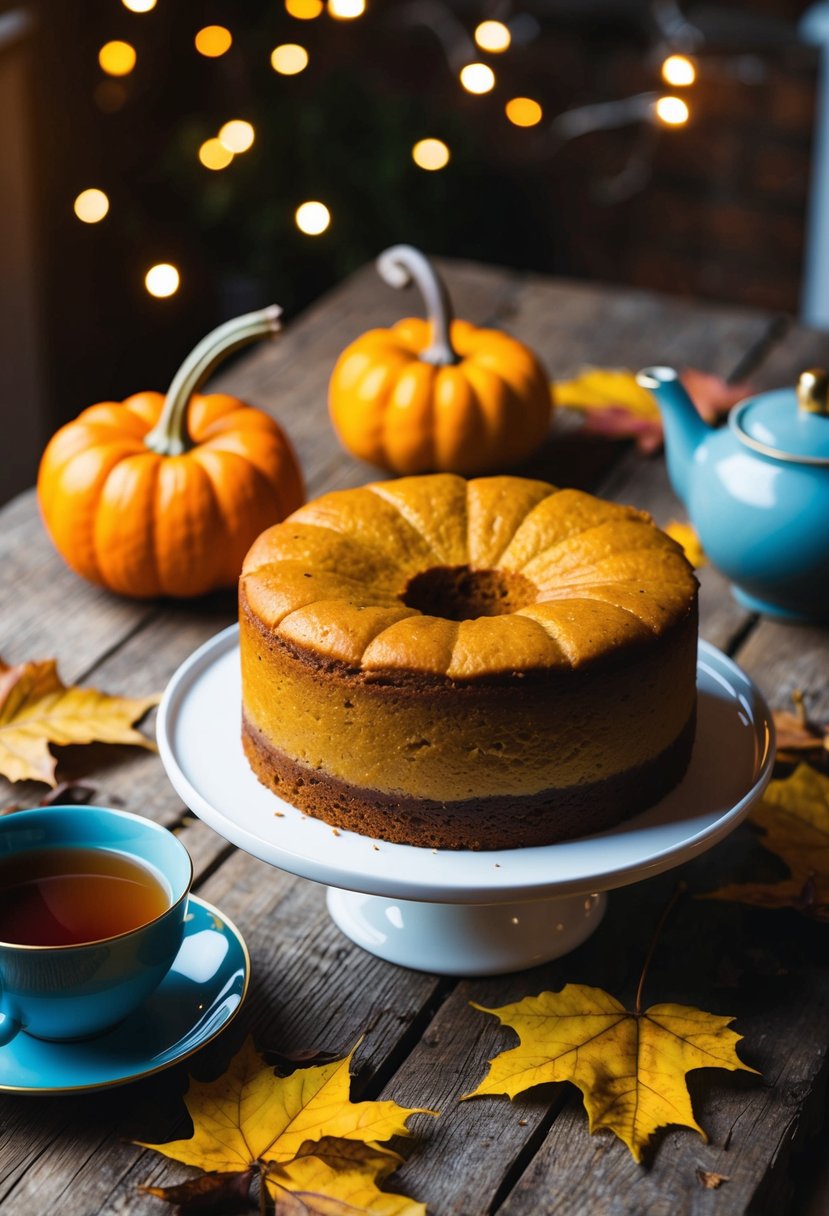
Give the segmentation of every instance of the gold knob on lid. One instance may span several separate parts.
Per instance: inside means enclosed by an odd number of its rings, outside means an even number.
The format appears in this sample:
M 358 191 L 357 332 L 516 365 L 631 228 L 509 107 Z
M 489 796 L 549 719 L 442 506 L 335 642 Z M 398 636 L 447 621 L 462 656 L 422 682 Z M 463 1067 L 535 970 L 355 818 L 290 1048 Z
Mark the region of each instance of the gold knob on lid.
M 810 369 L 803 372 L 799 378 L 797 388 L 797 399 L 799 408 L 811 413 L 829 415 L 829 372 L 823 369 Z

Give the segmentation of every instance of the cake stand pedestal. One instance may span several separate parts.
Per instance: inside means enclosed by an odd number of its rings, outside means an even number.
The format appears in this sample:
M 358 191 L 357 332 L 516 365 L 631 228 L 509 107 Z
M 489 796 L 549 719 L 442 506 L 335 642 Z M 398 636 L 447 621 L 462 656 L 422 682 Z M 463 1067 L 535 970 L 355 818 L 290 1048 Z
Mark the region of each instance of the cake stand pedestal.
M 338 927 L 360 946 L 384 959 L 410 968 L 449 975 L 485 975 L 519 970 L 559 957 L 582 943 L 597 928 L 606 906 L 606 892 L 673 868 L 715 845 L 738 825 L 761 795 L 772 773 L 775 735 L 769 710 L 755 686 L 730 659 L 701 641 L 698 660 L 698 726 L 691 763 L 681 784 L 655 806 L 603 833 L 548 846 L 480 852 L 440 850 L 393 844 L 333 828 L 285 803 L 259 783 L 249 767 L 241 747 L 241 683 L 236 625 L 205 643 L 174 673 L 160 705 L 157 730 L 160 755 L 174 788 L 193 812 L 229 841 L 277 867 L 328 886 L 328 909 Z

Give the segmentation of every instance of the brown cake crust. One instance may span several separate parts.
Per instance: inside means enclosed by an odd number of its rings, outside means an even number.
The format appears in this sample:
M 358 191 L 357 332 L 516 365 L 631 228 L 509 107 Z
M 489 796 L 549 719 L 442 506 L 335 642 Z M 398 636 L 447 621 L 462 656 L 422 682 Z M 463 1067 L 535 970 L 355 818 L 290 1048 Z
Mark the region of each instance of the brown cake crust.
M 333 826 L 395 843 L 450 849 L 490 850 L 545 845 L 605 830 L 660 800 L 681 779 L 689 762 L 694 742 L 696 709 L 678 737 L 657 759 L 606 779 L 562 790 L 551 789 L 537 795 L 506 795 L 446 802 L 386 795 L 376 790 L 357 788 L 298 764 L 277 750 L 243 717 L 242 742 L 248 761 L 260 781 L 286 802 Z

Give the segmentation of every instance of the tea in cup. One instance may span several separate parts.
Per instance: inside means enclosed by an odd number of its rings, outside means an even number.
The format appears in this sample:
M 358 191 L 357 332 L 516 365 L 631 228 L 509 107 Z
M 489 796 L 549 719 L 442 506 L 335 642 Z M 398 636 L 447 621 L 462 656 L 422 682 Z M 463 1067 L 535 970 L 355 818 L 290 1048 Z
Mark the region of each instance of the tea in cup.
M 181 946 L 193 868 L 188 852 L 174 835 L 154 822 L 127 812 L 88 806 L 61 806 L 18 812 L 0 820 L 0 1045 L 19 1032 L 50 1040 L 68 1040 L 93 1036 L 111 1028 L 139 1006 L 167 974 Z

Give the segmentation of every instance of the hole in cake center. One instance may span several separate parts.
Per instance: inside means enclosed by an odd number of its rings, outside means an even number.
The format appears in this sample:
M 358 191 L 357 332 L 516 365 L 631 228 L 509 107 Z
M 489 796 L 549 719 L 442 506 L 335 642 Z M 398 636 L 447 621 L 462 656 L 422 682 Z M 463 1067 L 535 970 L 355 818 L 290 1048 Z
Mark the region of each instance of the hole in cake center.
M 467 566 L 435 567 L 418 573 L 410 579 L 401 597 L 404 604 L 427 615 L 458 621 L 512 613 L 536 600 L 538 590 L 531 581 L 518 572 L 490 569 L 472 569 Z

